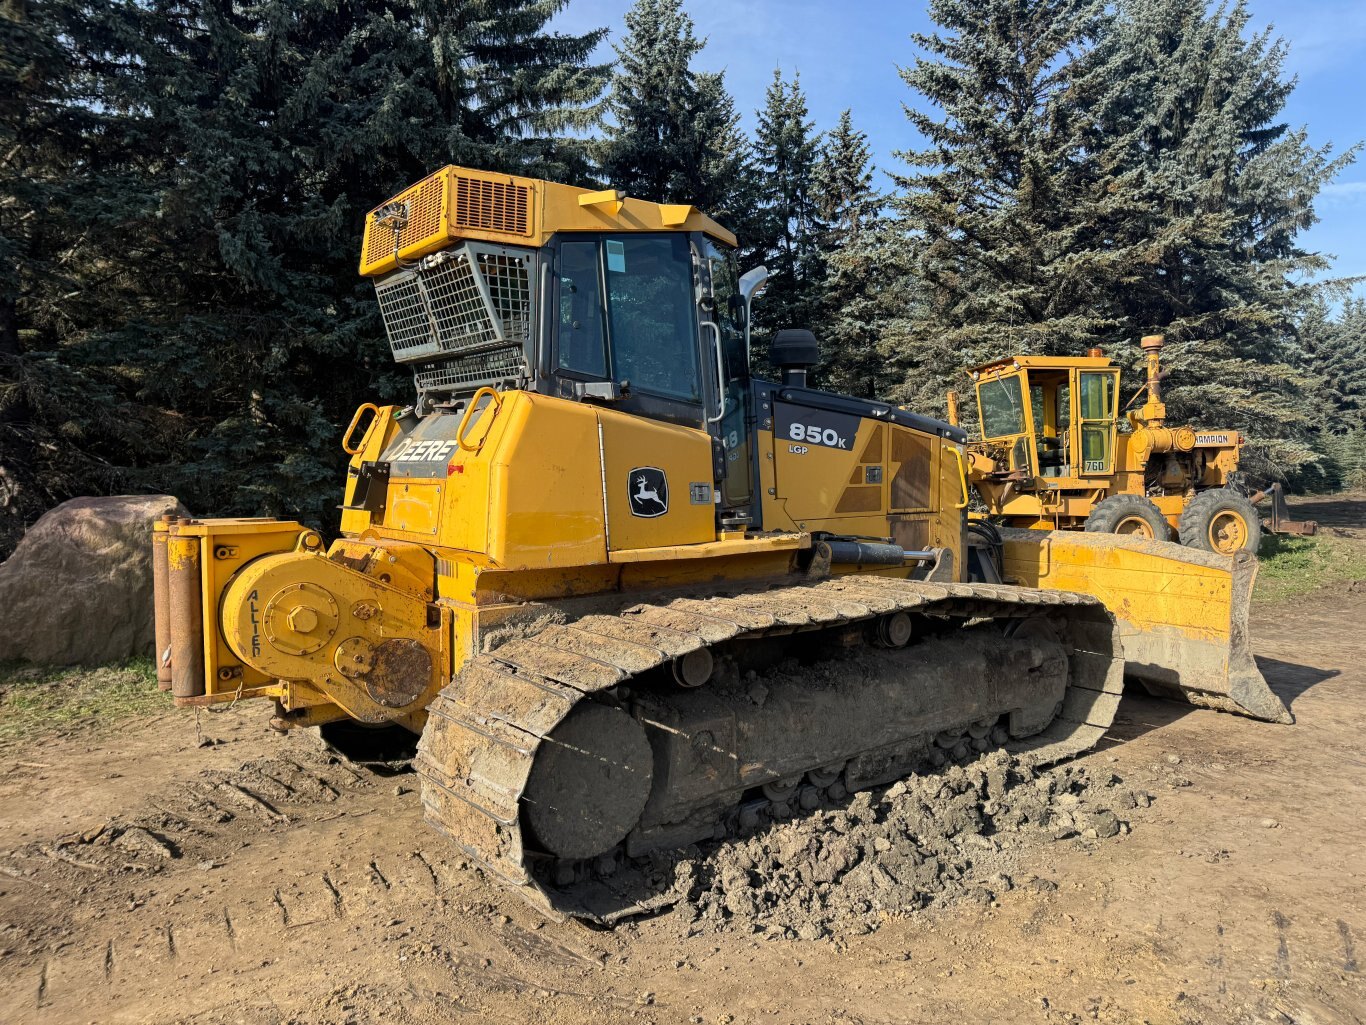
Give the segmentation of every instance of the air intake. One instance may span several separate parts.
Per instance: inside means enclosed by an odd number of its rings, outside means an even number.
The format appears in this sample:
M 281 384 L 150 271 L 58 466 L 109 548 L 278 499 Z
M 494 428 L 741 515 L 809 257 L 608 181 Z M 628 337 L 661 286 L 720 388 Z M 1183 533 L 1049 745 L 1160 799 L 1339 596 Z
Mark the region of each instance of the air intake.
M 502 232 L 524 236 L 530 234 L 529 215 L 530 191 L 527 187 L 513 183 L 483 180 L 457 175 L 454 179 L 456 194 L 452 223 L 456 227 Z

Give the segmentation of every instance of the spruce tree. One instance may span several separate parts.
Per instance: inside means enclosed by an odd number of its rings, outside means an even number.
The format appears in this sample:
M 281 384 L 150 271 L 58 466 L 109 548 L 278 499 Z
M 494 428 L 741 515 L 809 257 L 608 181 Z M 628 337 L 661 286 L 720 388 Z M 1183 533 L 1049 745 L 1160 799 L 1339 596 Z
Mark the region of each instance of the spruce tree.
M 94 174 L 91 147 L 105 116 L 80 94 L 65 43 L 83 31 L 82 19 L 67 4 L 30 0 L 0 2 L 0 559 L 6 555 L 31 520 L 79 486 L 100 487 L 110 483 L 107 468 L 63 437 L 61 427 L 91 398 L 91 384 L 51 358 L 59 336 L 79 311 L 71 299 L 84 296 L 88 283 L 80 278 L 87 261 L 80 243 L 92 226 L 81 214 L 110 208 L 97 205 L 101 183 Z
M 1168 337 L 1169 414 L 1200 426 L 1237 428 L 1257 443 L 1246 464 L 1263 475 L 1284 472 L 1314 457 L 1307 445 L 1306 377 L 1290 366 L 1296 318 L 1312 297 L 1304 274 L 1326 268 L 1322 256 L 1302 250 L 1296 236 L 1314 221 L 1313 198 L 1353 155 L 1333 158 L 1278 121 L 1293 83 L 1283 77 L 1285 47 L 1266 33 L 1249 36 L 1244 3 L 1209 9 L 1203 0 L 1120 0 L 1116 4 L 1055 0 L 1022 6 L 1012 0 L 932 0 L 931 11 L 940 31 L 916 38 L 923 54 L 902 76 L 942 114 L 908 110 L 908 118 L 929 144 L 906 155 L 913 172 L 901 177 L 896 219 L 922 287 L 918 302 L 896 299 L 912 316 L 890 309 L 883 344 L 902 381 L 897 393 L 922 408 L 941 409 L 947 369 L 1015 352 L 1074 353 L 1099 343 L 1127 369 L 1137 370 L 1136 338 L 1159 332 Z
M 1335 317 L 1324 298 L 1316 298 L 1298 325 L 1301 356 L 1299 361 L 1317 384 L 1311 415 L 1323 428 L 1342 430 L 1366 426 L 1366 298 L 1347 298 Z
M 822 344 L 824 360 L 818 374 L 819 383 L 833 390 L 862 397 L 878 397 L 886 383 L 885 361 L 878 349 L 879 331 L 876 318 L 884 288 L 889 285 L 880 245 L 885 228 L 880 211 L 881 198 L 873 188 L 873 168 L 866 134 L 854 128 L 851 112 L 846 109 L 825 139 L 814 173 L 814 191 L 817 214 L 825 229 L 820 240 L 826 275 L 820 286 L 819 309 L 815 329 Z
M 1343 486 L 1366 487 L 1366 298 L 1347 299 L 1335 318 L 1324 300 L 1315 300 L 1299 325 L 1300 362 L 1315 384 L 1306 414 L 1313 426 L 1313 448 L 1324 457 L 1314 465 L 1301 467 L 1295 482 L 1303 487 L 1317 489 Z
M 761 369 L 767 358 L 767 343 L 773 330 L 789 327 L 812 327 L 819 311 L 819 287 L 825 273 L 820 247 L 822 226 L 817 212 L 815 170 L 820 141 L 814 130 L 798 75 L 789 83 L 784 81 L 780 70 L 776 69 L 757 119 L 754 162 L 762 184 L 755 219 L 755 262 L 764 262 L 772 274 L 762 301 L 756 305 L 757 343 L 754 350 Z
M 1011 351 L 1047 353 L 1077 350 L 1108 325 L 1094 261 L 1081 251 L 1084 217 L 1090 213 L 1082 172 L 1084 140 L 1073 95 L 1081 70 L 1077 62 L 1102 24 L 1104 5 L 1094 0 L 1050 0 L 1024 5 L 1012 0 L 931 0 L 930 12 L 938 31 L 912 37 L 921 54 L 901 76 L 933 109 L 906 108 L 907 118 L 927 144 L 898 154 L 910 165 L 910 173 L 894 176 L 900 190 L 893 203 L 897 238 L 908 249 L 911 272 L 919 282 L 918 303 L 889 311 L 884 349 L 901 379 L 896 395 L 927 411 L 942 411 L 945 388 L 958 385 L 961 367 Z
M 361 400 L 409 402 L 411 379 L 390 360 L 371 285 L 355 272 L 365 211 L 447 162 L 573 180 L 589 173 L 586 133 L 595 121 L 608 70 L 589 61 L 602 32 L 571 36 L 547 30 L 564 0 L 475 0 L 457 5 L 419 0 L 368 0 L 339 7 L 328 0 L 206 5 L 195 0 L 171 0 L 157 5 L 90 4 L 80 31 L 63 39 L 81 96 L 95 98 L 106 117 L 92 160 L 108 212 L 90 217 L 81 256 L 90 277 L 79 319 L 63 328 L 59 361 L 99 381 L 70 431 L 79 447 L 111 465 L 121 489 L 174 491 L 196 512 L 282 515 L 330 525 L 341 479 L 340 429 Z
M 1169 413 L 1200 425 L 1238 428 L 1256 443 L 1250 467 L 1264 474 L 1282 474 L 1314 457 L 1305 445 L 1312 381 L 1294 366 L 1296 321 L 1315 295 L 1309 276 L 1329 269 L 1325 256 L 1304 250 L 1298 236 L 1317 219 L 1312 206 L 1319 190 L 1353 159 L 1355 149 L 1334 159 L 1330 147 L 1312 148 L 1303 129 L 1292 129 L 1281 120 L 1294 83 L 1284 72 L 1288 46 L 1265 31 L 1251 34 L 1244 0 L 1210 9 L 1204 0 L 1122 0 L 1087 63 L 1088 149 L 1092 156 L 1093 191 L 1108 198 L 1090 246 L 1108 260 L 1106 302 L 1112 313 L 1114 342 L 1158 331 L 1169 338 Z
M 625 16 L 626 36 L 615 46 L 618 60 L 607 105 L 612 119 L 605 126 L 600 161 L 602 171 L 609 184 L 631 195 L 659 202 L 674 202 L 683 186 L 683 169 L 689 162 L 690 118 L 696 103 L 697 81 L 690 64 L 705 43 L 694 36 L 692 19 L 682 10 L 681 0 L 638 0 Z
M 725 87 L 723 73 L 698 72 L 692 64 L 706 44 L 695 36 L 692 19 L 682 10 L 681 0 L 638 0 L 626 16 L 626 35 L 616 47 L 618 61 L 607 106 L 611 115 L 599 147 L 600 169 L 610 185 L 630 195 L 651 201 L 690 204 L 720 219 L 738 233 L 748 226 L 748 148 L 733 101 Z
M 750 157 L 750 143 L 742 128 L 734 100 L 726 89 L 723 72 L 697 74 L 695 105 L 689 127 L 691 140 L 684 151 L 683 192 L 677 201 L 690 203 L 717 219 L 737 235 L 742 253 L 753 247 L 746 237 L 754 232 L 759 184 Z

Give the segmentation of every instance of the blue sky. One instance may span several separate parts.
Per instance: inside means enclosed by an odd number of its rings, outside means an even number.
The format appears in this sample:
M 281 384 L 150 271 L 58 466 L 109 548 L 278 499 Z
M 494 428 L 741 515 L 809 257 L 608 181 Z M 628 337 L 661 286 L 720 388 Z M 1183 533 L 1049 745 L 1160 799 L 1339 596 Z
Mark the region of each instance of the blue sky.
M 914 53 L 909 36 L 932 27 L 921 0 L 684 0 L 699 35 L 709 40 L 698 65 L 709 70 L 723 70 L 749 128 L 776 66 L 787 75 L 798 69 L 818 130 L 830 127 L 844 108 L 851 108 L 857 125 L 868 134 L 879 167 L 898 167 L 891 153 L 914 143 L 901 106 L 917 99 L 897 76 L 897 64 L 910 64 Z M 1332 143 L 1337 153 L 1366 138 L 1366 0 L 1249 0 L 1255 28 L 1271 25 L 1290 45 L 1288 71 L 1299 79 L 1285 114 L 1291 127 L 1307 126 L 1312 144 Z M 1365 154 L 1321 194 L 1315 208 L 1321 221 L 1303 236 L 1307 248 L 1334 255 L 1334 276 L 1366 275 L 1366 158 Z M 557 24 L 570 31 L 608 25 L 615 37 L 621 33 L 631 0 L 572 0 Z M 1365 282 L 1355 292 L 1366 294 Z M 604 60 L 613 56 L 605 46 Z

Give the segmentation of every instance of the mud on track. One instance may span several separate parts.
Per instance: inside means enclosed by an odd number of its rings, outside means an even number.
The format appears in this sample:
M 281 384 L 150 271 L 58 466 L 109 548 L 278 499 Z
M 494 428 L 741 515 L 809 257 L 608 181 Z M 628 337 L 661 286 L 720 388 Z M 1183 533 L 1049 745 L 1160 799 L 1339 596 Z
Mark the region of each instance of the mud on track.
M 1263 669 L 1299 719 L 1293 728 L 1265 724 L 1127 695 L 1110 742 L 1051 777 L 1041 804 L 1035 782 L 1022 776 L 979 823 L 992 789 L 987 766 L 957 770 L 936 783 L 968 823 L 910 828 L 930 781 L 868 798 L 852 810 L 784 823 L 721 854 L 694 858 L 695 899 L 659 917 L 609 932 L 541 920 L 528 906 L 488 885 L 423 828 L 413 777 L 377 775 L 326 759 L 307 738 L 269 734 L 261 706 L 200 718 L 206 735 L 223 742 L 198 749 L 189 713 L 121 729 L 0 752 L 0 1021 L 209 1023 L 660 1022 L 1354 1022 L 1366 1017 L 1360 950 L 1366 931 L 1366 863 L 1359 824 L 1366 819 L 1366 765 L 1360 751 L 1366 716 L 1366 648 L 1358 638 L 1366 596 L 1356 591 L 1259 611 L 1255 629 Z M 852 835 L 862 855 L 828 907 L 805 907 L 799 844 L 819 843 L 816 862 Z M 912 834 L 916 863 L 902 869 L 912 884 L 891 901 L 855 873 L 907 859 Z M 925 865 L 953 885 L 916 885 L 916 871 Z M 1133 827 L 1109 837 L 1108 811 Z

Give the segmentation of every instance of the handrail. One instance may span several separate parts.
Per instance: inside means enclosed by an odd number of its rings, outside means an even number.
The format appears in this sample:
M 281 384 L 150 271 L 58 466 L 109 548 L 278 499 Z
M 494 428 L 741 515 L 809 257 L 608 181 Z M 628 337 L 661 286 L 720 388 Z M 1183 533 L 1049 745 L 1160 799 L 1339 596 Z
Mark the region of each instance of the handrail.
M 370 410 L 377 419 L 381 410 L 373 403 L 366 402 L 360 405 L 357 409 L 351 421 L 342 438 L 342 447 L 345 453 L 353 456 L 359 454 L 362 449 L 370 428 L 362 435 L 360 442 L 353 447 L 349 443 L 354 433 L 364 412 Z
M 955 508 L 961 510 L 968 506 L 970 498 L 965 465 L 962 450 L 955 445 L 951 449 L 957 462 L 962 493 L 962 501 L 956 504 Z
M 501 407 L 502 397 L 497 390 L 489 386 L 483 386 L 476 391 L 469 401 L 457 428 L 455 437 L 459 448 L 464 451 L 473 452 L 482 447 L 483 436 L 478 443 L 468 444 L 465 439 L 465 433 L 470 421 L 471 417 L 482 398 L 487 394 L 493 404 L 493 410 L 489 417 L 495 416 Z M 488 436 L 486 431 L 484 437 Z
M 714 334 L 716 346 L 716 361 L 718 396 L 718 411 L 716 415 L 707 417 L 707 423 L 715 423 L 723 419 L 726 411 L 726 400 L 724 366 L 722 347 L 722 337 L 720 327 L 713 321 L 701 321 L 701 328 L 710 329 Z

